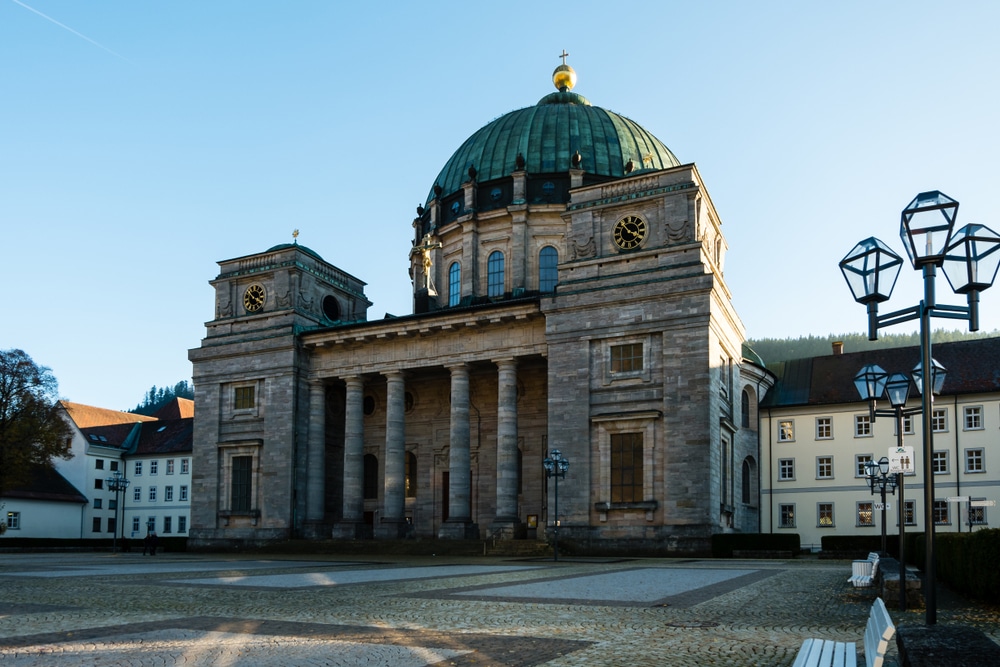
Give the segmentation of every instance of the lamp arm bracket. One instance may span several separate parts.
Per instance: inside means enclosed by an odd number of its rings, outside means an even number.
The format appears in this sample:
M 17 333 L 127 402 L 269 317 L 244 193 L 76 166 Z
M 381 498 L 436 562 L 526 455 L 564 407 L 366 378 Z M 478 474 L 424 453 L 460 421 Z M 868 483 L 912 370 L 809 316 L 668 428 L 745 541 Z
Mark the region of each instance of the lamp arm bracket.
M 931 317 L 950 319 L 961 319 L 968 320 L 970 316 L 970 308 L 966 306 L 936 305 L 928 309 Z
M 877 328 L 882 328 L 918 319 L 920 318 L 920 305 L 888 313 L 878 316 L 877 321 Z

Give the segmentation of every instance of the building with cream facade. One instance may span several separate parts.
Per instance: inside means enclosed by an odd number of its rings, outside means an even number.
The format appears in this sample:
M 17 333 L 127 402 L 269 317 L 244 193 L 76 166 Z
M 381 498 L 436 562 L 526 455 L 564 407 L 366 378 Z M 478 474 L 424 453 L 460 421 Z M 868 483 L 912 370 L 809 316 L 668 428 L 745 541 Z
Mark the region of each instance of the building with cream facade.
M 399 227 L 412 238 L 413 315 L 368 322 L 364 283 L 297 242 L 221 262 L 214 281 L 215 311 L 200 347 L 190 350 L 196 393 L 190 546 L 197 549 L 293 538 L 543 539 L 558 518 L 561 539 L 585 548 L 705 551 L 714 532 L 758 529 L 758 465 L 754 412 L 772 377 L 744 357 L 744 333 L 723 274 L 727 245 L 707 188 L 694 164 L 684 164 L 638 123 L 592 104 L 572 89 L 576 75 L 564 63 L 553 76 L 557 89 L 534 105 L 504 115 L 470 136 L 440 171 L 415 219 Z M 542 461 L 554 449 L 571 462 L 559 487 L 559 517 Z
M 864 462 L 887 456 L 897 447 L 896 418 L 879 416 L 872 422 L 868 404 L 859 401 L 853 381 L 855 374 L 868 364 L 876 364 L 889 373 L 909 373 L 921 359 L 918 347 L 830 355 L 771 365 L 779 379 L 760 407 L 761 457 L 766 476 L 762 479 L 762 532 L 798 532 L 803 547 L 819 551 L 824 535 L 880 535 L 882 514 L 875 506 L 882 498 L 870 494 L 865 477 Z M 996 522 L 996 510 L 985 504 L 1000 499 L 1000 385 L 995 374 L 1000 365 L 1000 337 L 934 345 L 933 356 L 948 371 L 941 394 L 935 397 L 932 417 L 934 498 L 933 517 L 936 532 L 958 532 L 974 530 Z M 921 532 L 925 526 L 922 420 L 919 414 L 903 418 L 903 445 L 915 447 L 915 475 L 906 475 L 903 486 L 905 531 Z M 899 534 L 898 496 L 889 495 L 886 525 L 888 535 Z M 912 386 L 908 407 L 920 407 L 920 398 Z M 878 409 L 889 409 L 888 402 L 879 402 Z

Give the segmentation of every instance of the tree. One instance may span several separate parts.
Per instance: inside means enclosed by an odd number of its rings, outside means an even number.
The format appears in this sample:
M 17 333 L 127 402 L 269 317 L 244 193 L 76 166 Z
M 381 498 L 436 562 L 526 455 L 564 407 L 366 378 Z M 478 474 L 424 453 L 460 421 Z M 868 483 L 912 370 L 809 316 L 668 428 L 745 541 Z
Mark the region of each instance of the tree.
M 166 387 L 159 388 L 154 385 L 146 394 L 142 402 L 130 411 L 137 414 L 146 415 L 154 415 L 161 407 L 177 398 L 194 399 L 194 390 L 186 380 L 176 383 L 172 388 Z
M 57 397 L 57 382 L 49 369 L 38 365 L 22 350 L 0 350 L 0 497 L 7 491 L 25 483 L 33 467 L 40 465 L 49 465 L 53 457 L 70 458 L 71 454 L 69 439 L 71 432 L 61 413 Z

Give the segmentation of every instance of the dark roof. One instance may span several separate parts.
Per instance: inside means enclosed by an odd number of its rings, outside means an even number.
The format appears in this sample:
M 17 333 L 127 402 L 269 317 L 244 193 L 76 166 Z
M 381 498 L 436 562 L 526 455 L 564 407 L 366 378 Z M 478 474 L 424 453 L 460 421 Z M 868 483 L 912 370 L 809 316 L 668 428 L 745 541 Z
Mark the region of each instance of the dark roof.
M 39 465 L 32 468 L 26 482 L 6 492 L 3 497 L 32 500 L 40 500 L 58 502 L 87 503 L 88 499 L 50 465 Z
M 147 422 L 142 424 L 138 444 L 130 450 L 129 455 L 168 454 L 183 454 L 192 452 L 193 435 L 193 418 L 184 418 L 182 419 L 165 419 L 154 422 Z
M 186 398 L 176 398 L 165 404 L 152 415 L 157 419 L 172 419 L 189 418 L 194 416 L 194 401 Z
M 861 402 L 853 381 L 860 368 L 875 363 L 888 373 L 910 373 L 920 360 L 920 350 L 918 345 L 800 359 L 768 365 L 768 369 L 777 376 L 778 381 L 762 403 L 762 408 Z M 1000 388 L 1000 338 L 981 338 L 964 341 L 937 344 L 932 347 L 932 357 L 946 368 L 946 376 L 941 395 L 954 395 L 995 392 Z M 911 387 L 911 397 L 916 395 L 915 388 Z
M 129 435 L 135 427 L 134 423 L 117 424 L 82 428 L 80 430 L 87 442 L 92 445 L 115 448 L 121 448 L 125 446 Z

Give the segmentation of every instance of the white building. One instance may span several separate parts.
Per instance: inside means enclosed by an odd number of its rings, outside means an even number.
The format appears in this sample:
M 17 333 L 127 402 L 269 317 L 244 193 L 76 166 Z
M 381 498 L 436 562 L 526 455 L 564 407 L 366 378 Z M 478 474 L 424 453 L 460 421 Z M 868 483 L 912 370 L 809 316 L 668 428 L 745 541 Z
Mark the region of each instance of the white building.
M 886 456 L 897 446 L 895 418 L 878 416 L 872 424 L 868 404 L 860 401 L 852 379 L 863 366 L 875 363 L 889 373 L 909 373 L 920 360 L 919 348 L 909 347 L 802 359 L 771 365 L 779 380 L 761 403 L 759 420 L 763 477 L 761 481 L 761 533 L 794 532 L 800 534 L 802 547 L 819 551 L 824 535 L 881 535 L 881 512 L 875 509 L 880 497 L 871 495 L 865 479 L 864 463 Z M 934 519 L 937 532 L 964 532 L 989 524 L 989 508 L 962 502 L 948 501 L 955 498 L 985 501 L 1000 499 L 1000 386 L 1000 337 L 934 345 L 932 356 L 946 368 L 947 376 L 941 395 L 935 397 L 933 412 Z M 905 531 L 922 532 L 925 526 L 922 422 L 920 414 L 903 418 L 904 445 L 915 447 L 915 475 L 904 478 Z M 898 534 L 898 497 L 887 496 L 887 534 Z M 912 385 L 908 407 L 920 407 L 920 397 Z M 878 410 L 891 409 L 887 401 L 879 401 Z

